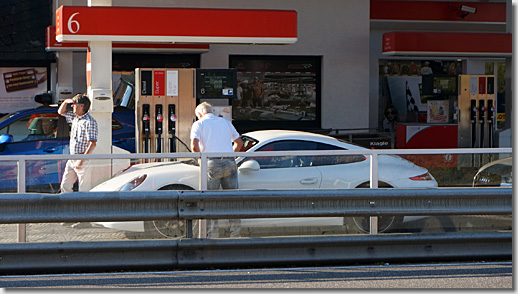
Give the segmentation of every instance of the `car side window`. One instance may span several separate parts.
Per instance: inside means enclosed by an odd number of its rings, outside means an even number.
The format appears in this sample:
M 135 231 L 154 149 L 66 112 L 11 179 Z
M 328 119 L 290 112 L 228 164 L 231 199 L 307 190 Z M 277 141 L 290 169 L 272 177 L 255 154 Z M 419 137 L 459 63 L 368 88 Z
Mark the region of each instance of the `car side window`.
M 13 142 L 28 141 L 51 139 L 56 138 L 56 135 L 58 123 L 58 113 L 35 113 L 23 117 L 17 120 L 0 130 L 0 134 L 11 134 L 13 137 Z
M 301 167 L 322 166 L 331 165 L 346 164 L 364 161 L 366 158 L 362 155 L 311 155 L 307 156 L 291 156 L 259 157 L 252 158 L 260 164 L 261 169 L 276 168 L 286 168 Z M 322 143 L 299 140 L 285 140 L 271 143 L 260 148 L 256 151 L 308 151 L 341 150 L 346 150 L 340 147 Z
M 21 118 L 13 122 L 1 130 L 1 134 L 11 134 L 13 137 L 13 141 L 16 142 L 21 141 L 25 138 L 29 136 L 31 134 L 31 130 L 28 125 L 29 120 L 31 116 L 30 115 Z
M 273 157 L 256 157 L 252 159 L 256 160 L 260 165 L 261 169 L 276 168 L 282 168 L 305 167 L 311 166 L 311 156 L 275 156 Z M 291 151 L 312 150 L 316 150 L 317 146 L 315 142 L 304 141 L 298 140 L 287 140 L 283 141 L 280 141 L 268 144 L 258 149 L 257 151 Z
M 333 165 L 346 164 L 364 161 L 367 158 L 360 154 L 357 155 L 355 154 L 353 155 L 330 155 L 314 156 L 312 160 L 312 166 L 320 166 Z M 317 150 L 347 150 L 336 146 L 320 143 L 318 143 Z

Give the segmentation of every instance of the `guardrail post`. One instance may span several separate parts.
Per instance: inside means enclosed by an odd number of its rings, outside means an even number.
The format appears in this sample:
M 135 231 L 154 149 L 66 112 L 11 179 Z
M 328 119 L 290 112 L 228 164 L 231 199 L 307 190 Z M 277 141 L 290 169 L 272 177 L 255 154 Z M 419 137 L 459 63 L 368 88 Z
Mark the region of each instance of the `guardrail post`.
M 374 153 L 370 155 L 371 160 L 370 165 L 370 188 L 373 189 L 378 189 L 378 153 Z M 370 219 L 370 234 L 377 234 L 378 232 L 378 217 L 376 216 L 371 216 Z
M 18 188 L 17 186 L 18 193 L 26 193 L 26 162 L 24 159 L 20 159 L 17 166 L 18 168 Z M 17 232 L 18 242 L 26 242 L 26 224 L 18 224 Z
M 200 190 L 203 191 L 207 191 L 208 187 L 208 182 L 207 184 L 208 179 L 207 168 L 208 162 L 207 164 L 208 159 L 207 155 L 203 153 L 201 153 L 200 162 Z M 206 238 L 207 234 L 207 222 L 205 219 L 201 219 L 197 222 L 199 222 L 199 233 L 198 238 Z M 187 222 L 191 222 L 190 226 L 192 226 L 192 220 Z

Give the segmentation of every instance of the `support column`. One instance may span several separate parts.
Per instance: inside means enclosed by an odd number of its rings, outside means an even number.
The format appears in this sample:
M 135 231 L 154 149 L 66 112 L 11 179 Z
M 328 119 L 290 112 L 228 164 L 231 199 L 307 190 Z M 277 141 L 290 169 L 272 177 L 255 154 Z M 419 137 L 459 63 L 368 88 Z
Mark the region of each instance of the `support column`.
M 512 128 L 514 118 L 512 117 L 517 114 L 513 114 L 513 73 L 513 65 L 512 56 L 506 58 L 505 61 L 506 65 L 505 70 L 505 116 L 504 129 Z M 506 33 L 513 33 L 513 26 L 514 28 L 513 19 L 513 5 L 511 0 L 506 0 Z M 511 138 L 511 144 L 514 143 L 512 136 Z
M 87 55 L 87 82 L 88 92 L 87 94 L 91 101 L 91 105 L 90 114 L 96 119 L 99 129 L 98 139 L 94 154 L 112 154 L 112 130 L 111 126 L 113 107 L 112 80 L 112 41 L 89 41 Z M 111 177 L 111 164 L 110 160 L 95 160 L 96 167 L 95 172 L 92 176 L 93 183 L 92 187 L 107 180 Z M 88 6 L 112 6 L 112 0 L 88 0 Z
M 54 103 L 60 101 L 73 97 L 75 93 L 73 90 L 73 51 L 68 52 L 64 51 L 56 53 L 57 59 L 57 83 L 55 91 L 56 95 Z
M 90 113 L 97 121 L 99 125 L 99 139 L 94 153 L 111 154 L 111 144 L 112 140 L 111 127 L 111 119 L 113 110 L 112 77 L 112 45 L 111 41 L 103 42 L 89 41 L 89 51 L 86 58 L 91 62 L 87 62 L 87 74 L 88 96 L 91 100 L 91 106 Z

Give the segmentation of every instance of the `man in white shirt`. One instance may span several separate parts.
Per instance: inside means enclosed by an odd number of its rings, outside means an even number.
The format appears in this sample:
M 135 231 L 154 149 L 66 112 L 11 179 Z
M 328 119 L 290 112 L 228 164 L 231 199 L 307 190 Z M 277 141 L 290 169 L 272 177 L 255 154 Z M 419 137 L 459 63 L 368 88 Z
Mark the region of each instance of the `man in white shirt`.
M 243 141 L 231 122 L 221 117 L 215 116 L 212 112 L 212 105 L 206 102 L 203 102 L 196 107 L 195 111 L 198 121 L 194 122 L 191 129 L 191 146 L 192 152 L 239 152 L 243 145 Z M 219 158 L 209 158 L 207 165 L 208 173 L 208 190 L 216 190 L 220 188 L 225 189 L 238 189 L 238 181 L 237 166 L 233 157 L 223 157 Z M 230 222 L 230 237 L 240 237 L 240 219 L 233 219 L 228 221 Z M 219 236 L 217 224 L 218 220 L 209 221 L 209 228 L 207 233 L 210 237 L 215 238 Z

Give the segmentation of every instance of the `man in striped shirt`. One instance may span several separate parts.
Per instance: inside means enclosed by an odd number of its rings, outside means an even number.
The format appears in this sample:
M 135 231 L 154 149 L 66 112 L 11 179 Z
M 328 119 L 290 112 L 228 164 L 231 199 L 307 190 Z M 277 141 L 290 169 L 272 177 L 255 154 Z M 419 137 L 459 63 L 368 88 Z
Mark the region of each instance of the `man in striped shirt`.
M 72 123 L 70 137 L 70 154 L 91 154 L 96 146 L 98 135 L 98 125 L 95 119 L 88 113 L 91 103 L 88 97 L 82 94 L 78 94 L 70 99 L 66 99 L 60 106 L 58 110 L 59 114 L 66 117 L 68 123 Z M 79 183 L 79 191 L 90 191 L 92 183 L 91 181 L 92 169 L 91 163 L 87 160 L 68 160 L 65 169 L 61 185 L 61 192 L 73 192 L 72 186 L 78 179 Z M 72 107 L 72 111 L 66 111 L 69 103 Z

